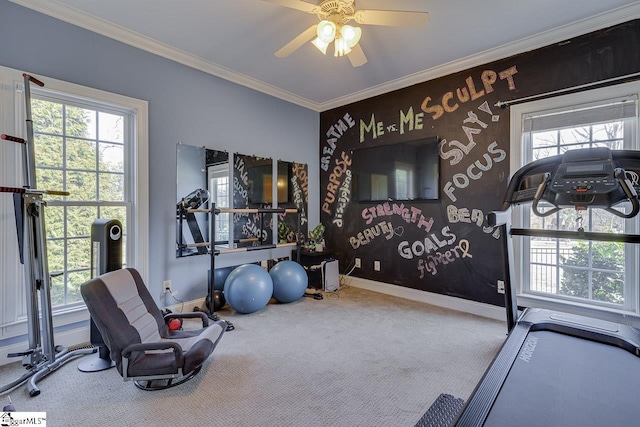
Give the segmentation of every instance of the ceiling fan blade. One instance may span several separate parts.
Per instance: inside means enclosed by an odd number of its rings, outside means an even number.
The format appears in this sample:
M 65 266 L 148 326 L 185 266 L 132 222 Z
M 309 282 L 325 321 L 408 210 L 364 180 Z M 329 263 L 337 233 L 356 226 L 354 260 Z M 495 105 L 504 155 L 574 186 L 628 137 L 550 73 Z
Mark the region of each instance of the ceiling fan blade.
M 276 4 L 294 9 L 299 10 L 310 13 L 316 13 L 316 9 L 318 9 L 318 6 L 314 4 L 311 4 L 301 0 L 262 0 L 264 1 Z
M 429 14 L 427 12 L 405 11 L 379 10 L 357 10 L 354 16 L 355 21 L 361 24 L 392 26 L 421 27 L 425 26 L 428 22 L 429 18 Z
M 275 53 L 275 57 L 283 58 L 288 56 L 307 42 L 311 41 L 315 37 L 317 36 L 317 25 L 313 25 L 307 29 Z
M 363 65 L 368 61 L 360 45 L 356 44 L 355 46 L 351 48 L 351 52 L 347 55 L 353 67 L 359 67 Z

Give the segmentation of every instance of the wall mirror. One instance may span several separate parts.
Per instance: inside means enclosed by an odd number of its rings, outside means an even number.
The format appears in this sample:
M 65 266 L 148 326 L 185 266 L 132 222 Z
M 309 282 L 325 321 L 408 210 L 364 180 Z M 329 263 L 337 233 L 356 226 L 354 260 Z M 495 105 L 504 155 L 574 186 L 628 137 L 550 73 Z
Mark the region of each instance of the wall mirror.
M 241 154 L 235 154 L 233 162 L 233 209 L 244 209 L 267 208 L 273 206 L 273 159 Z M 269 214 L 245 213 L 233 213 L 233 229 L 234 243 L 236 247 L 251 246 L 259 246 L 263 244 L 271 244 L 273 240 L 273 216 Z
M 206 208 L 209 198 L 205 170 L 205 148 L 178 144 L 177 149 L 177 186 L 176 217 L 178 225 L 176 230 L 177 256 L 185 256 L 203 254 L 207 254 L 207 247 L 203 243 L 208 242 L 208 217 L 206 213 L 185 213 L 181 207 L 188 209 L 195 209 Z
M 176 248 L 176 257 L 208 254 L 210 242 L 209 236 L 210 218 L 207 212 L 186 212 L 186 210 L 206 211 L 214 203 L 217 208 L 249 209 L 278 207 L 287 209 L 300 208 L 301 233 L 304 238 L 308 233 L 308 164 L 278 160 L 276 167 L 277 176 L 274 181 L 274 161 L 270 158 L 240 154 L 177 143 Z M 213 240 L 217 249 L 271 244 L 277 232 L 277 243 L 292 243 L 296 242 L 297 214 L 220 213 L 216 216 Z M 279 227 L 273 229 L 276 221 Z
M 209 238 L 209 214 L 205 212 L 186 213 L 179 208 L 201 210 L 208 209 L 211 203 L 215 203 L 217 207 L 224 208 L 230 207 L 230 193 L 229 188 L 231 180 L 230 157 L 228 152 L 181 144 L 177 144 L 177 169 L 176 236 L 177 248 L 176 253 L 177 257 L 207 254 L 210 243 Z M 220 214 L 215 223 L 215 245 L 222 247 L 228 247 L 230 239 L 229 214 Z
M 215 208 L 227 208 L 231 207 L 230 201 L 231 197 L 231 192 L 230 188 L 232 180 L 231 179 L 230 156 L 228 152 L 216 150 L 206 149 L 206 156 L 207 179 L 210 196 L 210 204 L 215 204 Z M 216 216 L 214 235 L 214 240 L 216 247 L 224 248 L 228 248 L 232 239 L 230 225 L 230 213 L 221 213 Z
M 308 235 L 308 169 L 307 164 L 278 160 L 277 165 L 277 193 L 278 207 L 287 209 L 292 208 L 296 208 L 300 209 L 301 233 L 303 237 Z M 278 214 L 278 243 L 291 243 L 296 241 L 297 223 L 298 222 L 297 215 L 287 214 Z

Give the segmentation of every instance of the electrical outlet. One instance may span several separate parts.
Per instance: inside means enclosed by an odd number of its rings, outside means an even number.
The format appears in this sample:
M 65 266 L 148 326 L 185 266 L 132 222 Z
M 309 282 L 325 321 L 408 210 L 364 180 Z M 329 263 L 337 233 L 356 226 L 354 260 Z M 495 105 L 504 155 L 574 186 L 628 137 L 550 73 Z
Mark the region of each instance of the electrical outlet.
M 498 280 L 497 283 L 497 292 L 501 294 L 504 294 L 505 292 L 505 286 L 504 281 L 500 280 Z
M 163 283 L 163 288 L 164 292 L 171 292 L 171 280 L 165 280 Z
M 380 261 L 374 261 L 374 270 L 376 271 L 380 271 L 381 267 L 380 265 Z
M 361 259 L 359 258 L 355 258 L 355 267 L 357 268 L 361 268 Z

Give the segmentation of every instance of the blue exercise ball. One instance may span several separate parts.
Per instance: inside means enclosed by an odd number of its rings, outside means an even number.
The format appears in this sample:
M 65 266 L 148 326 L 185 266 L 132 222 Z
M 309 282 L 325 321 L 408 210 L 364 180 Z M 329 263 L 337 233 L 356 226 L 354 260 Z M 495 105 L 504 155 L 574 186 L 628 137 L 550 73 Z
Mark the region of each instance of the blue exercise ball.
M 271 298 L 273 293 L 273 283 L 271 277 L 268 272 L 258 265 L 252 264 L 245 264 L 234 269 L 228 276 L 224 285 L 224 295 L 228 304 L 235 310 L 240 313 L 246 314 L 255 312 L 265 307 Z
M 218 268 L 214 270 L 214 290 L 223 291 L 225 282 L 227 278 L 234 268 L 235 267 L 225 267 L 223 268 Z
M 301 265 L 293 261 L 286 260 L 276 263 L 269 272 L 273 282 L 273 296 L 279 303 L 289 303 L 297 300 L 303 296 L 308 286 L 308 277 L 306 272 Z

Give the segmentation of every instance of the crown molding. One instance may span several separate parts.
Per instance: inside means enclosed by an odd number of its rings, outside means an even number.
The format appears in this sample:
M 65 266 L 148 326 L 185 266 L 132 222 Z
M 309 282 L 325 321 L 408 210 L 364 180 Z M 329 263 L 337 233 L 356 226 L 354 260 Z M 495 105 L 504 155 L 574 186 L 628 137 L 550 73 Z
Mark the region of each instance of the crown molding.
M 632 20 L 640 17 L 640 1 L 624 6 L 529 37 L 522 39 L 457 60 L 340 97 L 326 102 L 318 103 L 219 65 L 102 19 L 92 16 L 54 0 L 9 0 L 14 3 L 99 34 L 215 76 L 317 112 L 325 111 L 444 76 L 549 45 L 581 35 Z

